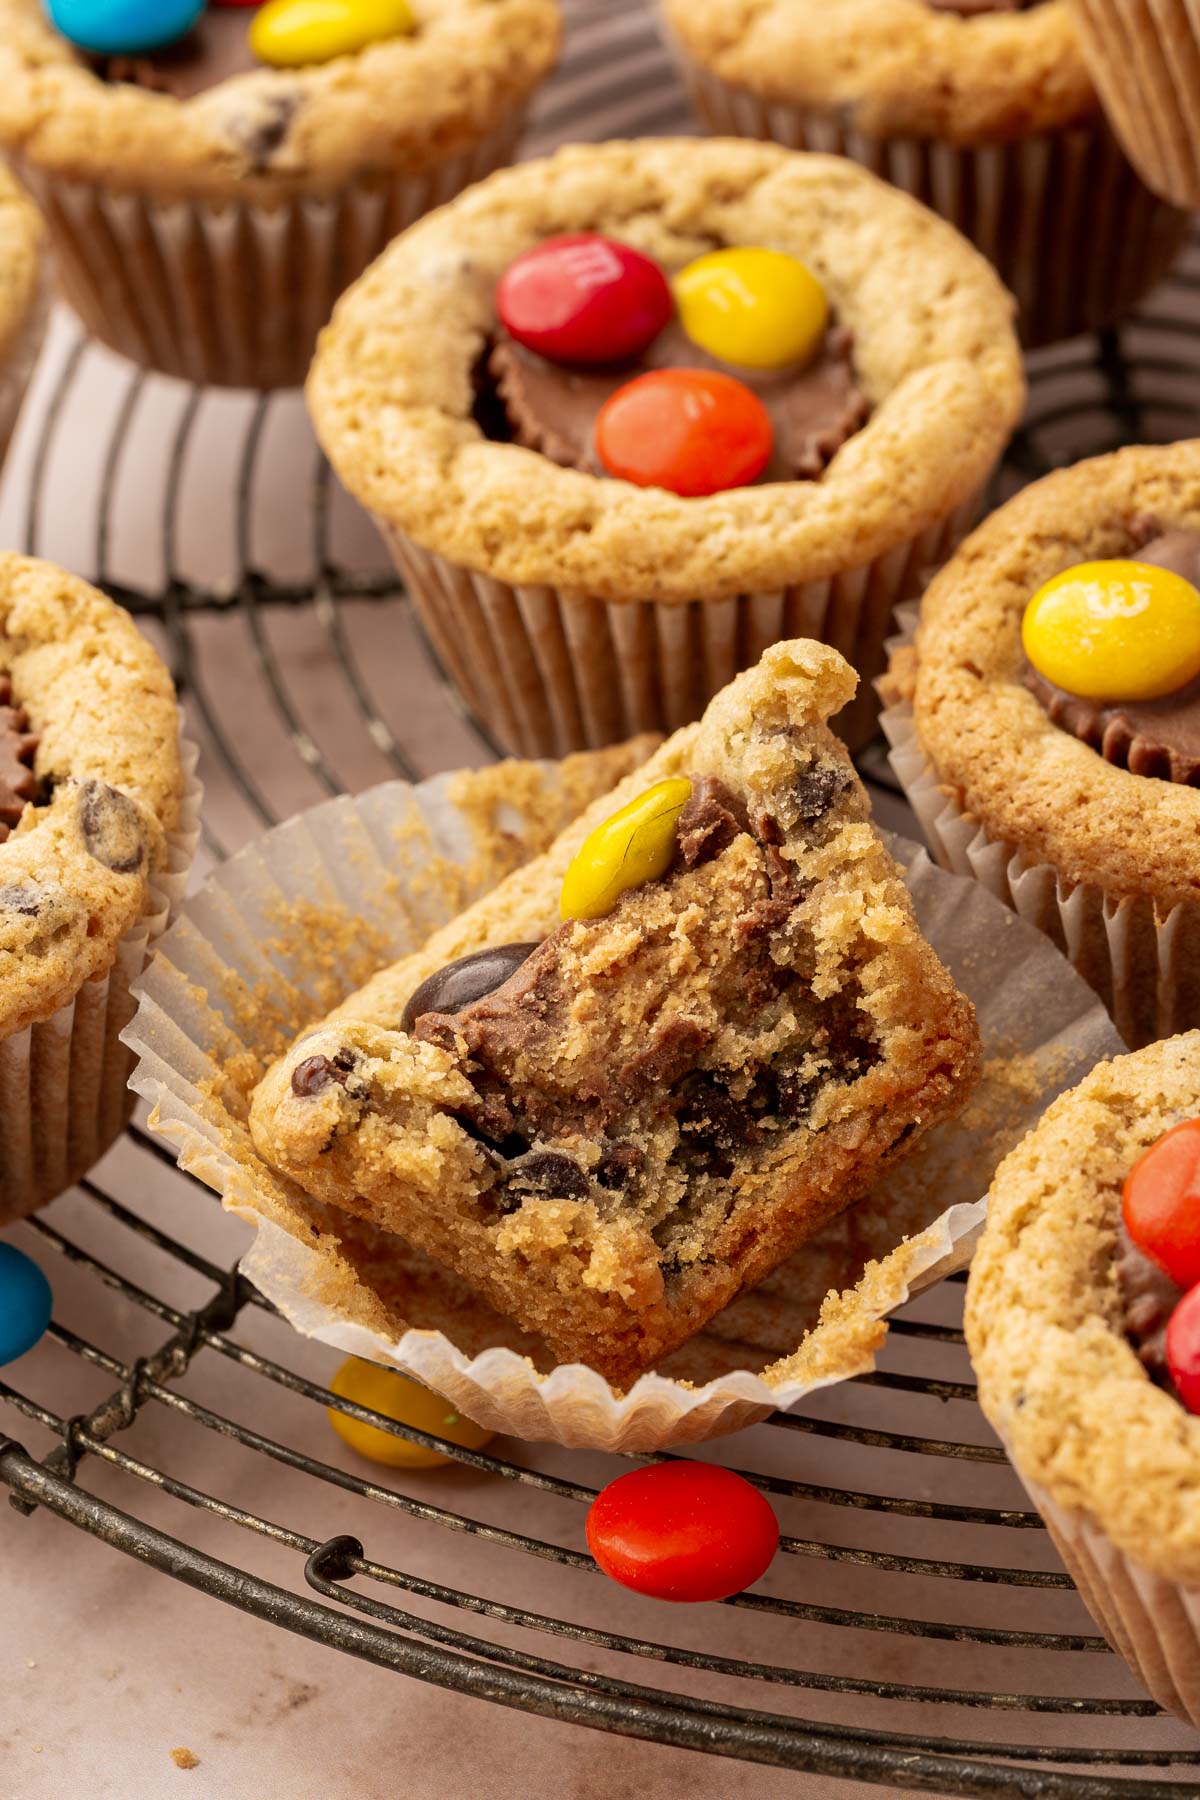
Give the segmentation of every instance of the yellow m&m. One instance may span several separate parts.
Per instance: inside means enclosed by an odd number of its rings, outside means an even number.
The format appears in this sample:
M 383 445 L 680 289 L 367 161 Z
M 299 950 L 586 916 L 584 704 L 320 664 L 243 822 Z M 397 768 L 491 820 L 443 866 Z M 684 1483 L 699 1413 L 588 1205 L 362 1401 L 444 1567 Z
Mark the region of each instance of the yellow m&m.
M 654 785 L 608 818 L 586 838 L 566 871 L 561 892 L 560 913 L 563 919 L 596 919 L 611 912 L 624 892 L 666 874 L 676 850 L 675 824 L 692 791 L 687 778 L 669 778 Z
M 1079 564 L 1050 579 L 1030 600 L 1023 615 L 1022 642 L 1030 664 L 1044 679 L 1078 697 L 1100 701 L 1144 701 L 1170 694 L 1200 675 L 1200 591 L 1180 575 L 1152 564 L 1116 559 Z
M 772 369 L 807 361 L 816 352 L 828 323 L 828 307 L 823 288 L 808 268 L 792 256 L 765 248 L 739 247 L 706 254 L 686 266 L 674 279 L 674 290 L 681 323 L 688 337 L 710 355 L 746 368 Z
M 493 1434 L 461 1415 L 448 1401 L 413 1381 L 381 1366 L 351 1356 L 342 1364 L 330 1385 L 332 1393 L 402 1424 L 475 1451 L 488 1442 Z M 328 1417 L 336 1433 L 354 1452 L 390 1468 L 430 1469 L 453 1460 L 445 1455 L 329 1408 Z
M 318 64 L 362 50 L 376 42 L 414 32 L 415 19 L 406 0 L 269 0 L 259 9 L 249 29 L 248 43 L 256 59 L 274 67 L 298 67 Z

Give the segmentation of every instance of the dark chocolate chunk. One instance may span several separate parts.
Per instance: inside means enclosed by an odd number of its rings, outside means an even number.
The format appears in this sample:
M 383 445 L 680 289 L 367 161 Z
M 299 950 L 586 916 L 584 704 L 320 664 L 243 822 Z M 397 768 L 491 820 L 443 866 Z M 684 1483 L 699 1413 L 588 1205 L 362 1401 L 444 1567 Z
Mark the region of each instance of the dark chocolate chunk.
M 738 834 L 749 829 L 745 805 L 720 779 L 711 775 L 692 777 L 692 793 L 676 821 L 676 835 L 680 856 L 685 866 L 691 868 L 720 854 Z
M 131 873 L 141 868 L 147 855 L 141 820 L 136 805 L 126 795 L 98 780 L 88 780 L 81 785 L 80 824 L 86 848 L 93 858 L 114 873 Z
M 844 771 L 829 763 L 815 763 L 798 775 L 792 787 L 800 818 L 809 823 L 815 822 L 825 814 L 846 785 L 847 778 Z
M 511 1166 L 508 1181 L 509 1190 L 550 1198 L 586 1199 L 590 1190 L 587 1175 L 574 1159 L 565 1153 L 551 1150 L 531 1151 Z
M 293 1093 L 302 1098 L 314 1097 L 334 1082 L 345 1085 L 347 1075 L 357 1066 L 357 1057 L 351 1049 L 343 1048 L 331 1059 L 321 1054 L 310 1056 L 298 1064 L 292 1073 L 291 1084 Z
M 535 943 L 514 943 L 488 948 L 459 959 L 428 977 L 411 996 L 403 1011 L 400 1029 L 411 1034 L 418 1019 L 427 1014 L 436 1013 L 453 1017 L 477 1001 L 493 993 L 513 975 L 539 946 Z
M 617 1141 L 605 1146 L 596 1170 L 596 1179 L 603 1188 L 610 1190 L 623 1189 L 632 1177 L 639 1172 L 645 1161 L 644 1152 L 634 1143 L 627 1141 Z
M 36 917 L 41 909 L 41 897 L 35 889 L 21 884 L 7 884 L 0 887 L 0 913 L 7 912 L 29 917 Z
M 38 788 L 32 765 L 39 741 L 38 736 L 28 730 L 29 720 L 24 708 L 14 701 L 10 677 L 0 673 L 0 842 L 4 842 L 20 820 L 26 806 L 37 798 Z

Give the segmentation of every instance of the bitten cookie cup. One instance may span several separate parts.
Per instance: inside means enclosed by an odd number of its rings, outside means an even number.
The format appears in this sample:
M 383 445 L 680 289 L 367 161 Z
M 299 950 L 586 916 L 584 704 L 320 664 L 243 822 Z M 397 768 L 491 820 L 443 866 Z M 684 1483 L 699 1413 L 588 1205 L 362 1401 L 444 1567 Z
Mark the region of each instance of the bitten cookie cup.
M 343 299 L 321 341 L 307 393 L 319 437 L 343 481 L 377 518 L 436 650 L 475 713 L 507 749 L 548 754 L 613 741 L 641 728 L 673 729 L 699 716 L 711 696 L 778 639 L 802 635 L 833 643 L 868 681 L 879 672 L 893 610 L 962 536 L 1022 407 L 1023 383 L 1009 300 L 985 262 L 939 219 L 843 160 L 801 156 L 763 145 L 676 140 L 579 147 L 493 177 L 402 236 Z M 692 499 L 558 465 L 540 452 L 488 437 L 476 417 L 476 374 L 496 331 L 495 282 L 517 255 L 557 233 L 604 231 L 654 257 L 669 274 L 713 247 L 753 244 L 792 253 L 819 277 L 836 320 L 852 334 L 855 372 L 873 411 L 816 480 L 769 482 Z M 873 730 L 875 702 L 865 686 L 835 726 L 851 742 Z
M 222 80 L 187 99 L 100 77 L 48 21 L 40 0 L 0 0 L 0 144 L 47 219 L 62 289 L 92 333 L 136 362 L 195 383 L 265 388 L 300 385 L 318 333 L 339 294 L 397 232 L 512 156 L 529 97 L 555 61 L 561 26 L 556 0 L 412 0 L 416 31 L 321 65 L 257 71 Z
M 0 555 L 0 1225 L 22 1216 L 54 1197 L 94 1163 L 124 1126 L 134 1099 L 126 1087 L 132 1059 L 118 1037 L 134 1011 L 129 989 L 181 899 L 198 833 L 199 790 L 194 778 L 195 751 L 180 741 L 178 711 L 169 673 L 126 614 L 90 587 L 44 562 Z
M 38 213 L 4 170 L 0 169 L 0 463 L 6 452 L 43 337 L 48 313 L 49 285 L 43 230 Z
M 1177 206 L 1193 209 L 1200 205 L 1200 21 L 1189 0 L 1067 0 L 1089 69 L 1109 118 L 1127 153 L 1149 188 Z
M 1131 1048 L 1200 1024 L 1200 788 L 1119 767 L 1053 720 L 1026 685 L 1021 630 L 1024 607 L 1047 579 L 1085 560 L 1136 556 L 1147 518 L 1167 527 L 1200 531 L 1200 441 L 1161 447 L 1137 447 L 1076 465 L 1034 484 L 989 517 L 938 575 L 923 598 L 914 645 L 897 649 L 883 691 L 891 702 L 880 720 L 892 746 L 892 762 L 939 863 L 974 878 L 1053 938 L 1102 998 Z
M 992 1185 L 987 1225 L 970 1274 L 965 1318 L 967 1342 L 978 1379 L 980 1402 L 1044 1519 L 1085 1603 L 1112 1644 L 1162 1706 L 1200 1725 L 1200 1421 L 1151 1380 L 1125 1336 L 1116 1262 L 1122 1185 L 1133 1163 L 1164 1131 L 1200 1109 L 1200 1033 L 1192 1032 L 1102 1064 L 1053 1104 L 1022 1144 L 1001 1164 Z
M 1187 219 L 1144 186 L 1111 132 L 1093 87 L 1065 0 L 1050 0 L 1020 11 L 977 12 L 967 17 L 909 0 L 661 0 L 666 28 L 679 57 L 697 110 L 711 130 L 848 156 L 938 211 L 989 257 L 1018 301 L 1020 334 L 1027 345 L 1043 344 L 1109 325 L 1131 309 L 1165 272 L 1182 246 Z M 1099 1 L 1096 11 L 1125 15 L 1125 0 Z M 1133 11 L 1149 13 L 1151 0 L 1139 0 Z

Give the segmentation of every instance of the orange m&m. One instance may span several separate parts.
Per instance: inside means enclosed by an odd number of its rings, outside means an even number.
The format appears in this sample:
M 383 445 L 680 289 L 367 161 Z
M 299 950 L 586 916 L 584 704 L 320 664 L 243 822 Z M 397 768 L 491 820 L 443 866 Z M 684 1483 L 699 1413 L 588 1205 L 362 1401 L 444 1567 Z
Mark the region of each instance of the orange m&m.
M 670 368 L 639 375 L 612 394 L 598 415 L 595 431 L 596 452 L 607 473 L 643 487 L 659 487 L 688 498 L 706 495 L 752 483 L 764 470 L 771 455 L 773 436 L 769 415 L 761 401 L 745 384 L 726 374 L 687 368 Z
M 1146 1151 L 1129 1172 L 1124 1184 L 1122 1209 L 1125 1227 L 1134 1244 L 1185 1290 L 1200 1283 L 1200 1118 L 1192 1118 L 1171 1129 Z

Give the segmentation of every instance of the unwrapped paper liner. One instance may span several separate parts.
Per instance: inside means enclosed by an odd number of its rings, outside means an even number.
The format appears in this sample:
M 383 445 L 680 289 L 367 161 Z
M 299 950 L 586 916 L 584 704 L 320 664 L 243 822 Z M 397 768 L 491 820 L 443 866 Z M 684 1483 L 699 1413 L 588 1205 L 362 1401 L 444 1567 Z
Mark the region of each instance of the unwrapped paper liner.
M 134 1101 L 128 1087 L 132 1058 L 120 1035 L 134 1013 L 133 985 L 142 973 L 152 948 L 178 914 L 199 836 L 202 789 L 195 775 L 198 747 L 182 738 L 179 751 L 185 780 L 176 826 L 167 836 L 167 856 L 162 868 L 150 875 L 142 913 L 117 942 L 112 966 L 103 974 L 82 984 L 75 996 L 48 1017 L 0 1040 L 0 1227 L 16 1221 L 49 1202 L 96 1163 L 124 1128 Z
M 891 764 L 918 819 L 935 860 L 946 870 L 975 880 L 1031 924 L 1048 935 L 1103 1000 L 1129 1049 L 1200 1026 L 1200 904 L 1181 902 L 1160 921 L 1150 894 L 1111 899 L 1102 888 L 1085 882 L 1068 885 L 1052 865 L 1033 861 L 1015 844 L 993 836 L 940 780 L 917 734 L 911 702 L 904 701 L 884 709 L 880 722 L 891 746 Z M 897 611 L 902 634 L 889 646 L 894 650 L 912 643 L 919 611 L 911 605 Z
M 311 1199 L 260 1163 L 245 1127 L 246 1088 L 287 1039 L 333 1005 L 329 971 L 345 974 L 343 993 L 363 979 L 364 969 L 337 971 L 338 956 L 314 957 L 314 908 L 361 922 L 347 942 L 370 941 L 376 964 L 412 950 L 453 909 L 426 875 L 441 859 L 472 857 L 472 880 L 457 884 L 457 908 L 496 881 L 441 778 L 414 788 L 399 782 L 325 803 L 277 828 L 219 869 L 188 905 L 140 984 L 140 1004 L 125 1039 L 140 1055 L 132 1086 L 153 1103 L 151 1127 L 174 1141 L 181 1166 L 209 1184 L 258 1232 L 242 1271 L 306 1335 L 418 1378 L 481 1424 L 522 1438 L 640 1452 L 727 1434 L 821 1388 L 870 1370 L 886 1336 L 885 1316 L 910 1296 L 968 1261 L 981 1225 L 990 1171 L 1054 1095 L 1121 1047 L 1102 1007 L 1054 948 L 977 885 L 944 874 L 914 845 L 897 843 L 922 928 L 977 1005 L 985 1046 L 985 1075 L 961 1120 L 939 1127 L 874 1190 L 669 1359 L 666 1373 L 648 1373 L 623 1395 L 578 1363 L 540 1371 L 524 1352 L 539 1348 L 494 1315 L 481 1337 L 476 1321 L 488 1311 L 445 1271 L 428 1264 L 411 1277 L 415 1254 L 406 1244 Z M 461 1321 L 466 1352 L 440 1330 L 410 1327 L 425 1298 L 424 1281 L 441 1296 L 456 1287 L 454 1309 L 424 1316 Z M 233 1093 L 226 1070 L 251 1067 Z M 410 1266 L 407 1289 L 395 1271 Z

